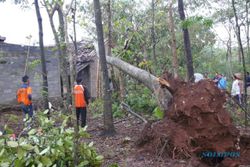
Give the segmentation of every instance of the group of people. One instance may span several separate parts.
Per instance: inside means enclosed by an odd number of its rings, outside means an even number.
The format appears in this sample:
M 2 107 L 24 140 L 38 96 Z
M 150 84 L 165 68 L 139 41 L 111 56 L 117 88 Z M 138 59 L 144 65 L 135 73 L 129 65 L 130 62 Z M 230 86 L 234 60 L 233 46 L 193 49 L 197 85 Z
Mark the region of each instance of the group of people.
M 235 73 L 232 78 L 233 80 L 231 90 L 231 95 L 239 104 L 243 104 L 242 103 L 244 92 L 244 84 L 243 79 L 241 73 Z M 226 77 L 219 73 L 216 73 L 214 78 L 212 79 L 213 81 L 219 89 L 224 90 L 228 89 L 227 88 L 227 82 Z M 194 74 L 195 78 L 195 82 L 197 82 L 203 79 L 209 79 L 207 72 L 203 77 L 203 75 L 199 73 L 196 73 Z M 250 77 L 249 72 L 247 72 L 246 80 L 246 84 L 249 94 L 250 92 Z
M 242 104 L 243 102 L 244 90 L 245 88 L 242 74 L 240 73 L 234 73 L 232 77 L 233 83 L 232 81 L 231 92 L 231 96 L 238 104 Z M 218 74 L 216 78 L 214 80 L 216 84 L 218 87 L 219 88 L 223 90 L 226 90 L 226 81 L 225 77 L 224 77 L 220 74 Z M 249 72 L 247 72 L 246 79 L 246 84 L 247 94 L 249 94 L 250 86 L 250 77 Z M 220 86 L 223 85 L 224 85 L 224 87 Z
M 81 84 L 82 80 L 79 78 L 77 78 L 74 87 L 73 94 L 75 98 L 75 105 L 77 122 L 78 127 L 80 125 L 79 122 L 81 118 L 81 127 L 83 127 L 86 125 L 87 107 L 87 106 L 89 103 L 90 96 L 88 91 L 86 87 Z M 33 117 L 33 113 L 32 96 L 32 89 L 30 85 L 30 81 L 28 76 L 26 75 L 22 77 L 22 81 L 23 83 L 19 89 L 17 91 L 17 101 L 20 105 L 24 116 L 24 121 Z

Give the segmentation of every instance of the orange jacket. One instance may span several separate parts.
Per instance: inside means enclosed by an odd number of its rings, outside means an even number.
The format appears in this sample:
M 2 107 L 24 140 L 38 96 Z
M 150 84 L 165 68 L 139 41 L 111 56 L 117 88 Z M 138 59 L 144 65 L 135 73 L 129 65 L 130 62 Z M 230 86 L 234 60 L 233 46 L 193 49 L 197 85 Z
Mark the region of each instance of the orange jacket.
M 75 107 L 86 107 L 86 102 L 84 92 L 85 91 L 82 85 L 75 85 L 74 89 L 75 103 Z
M 28 105 L 32 104 L 31 97 L 32 92 L 32 88 L 29 86 L 24 84 L 21 88 L 18 89 L 17 94 L 17 99 L 18 103 L 23 103 L 24 105 Z

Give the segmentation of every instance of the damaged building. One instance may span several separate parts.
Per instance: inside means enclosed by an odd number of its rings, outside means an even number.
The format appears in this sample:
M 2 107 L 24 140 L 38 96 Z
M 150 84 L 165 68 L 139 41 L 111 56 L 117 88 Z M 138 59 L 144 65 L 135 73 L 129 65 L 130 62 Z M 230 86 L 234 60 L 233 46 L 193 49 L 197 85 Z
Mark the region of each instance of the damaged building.
M 5 43 L 3 38 L 3 40 L 0 44 L 0 105 L 3 106 L 3 105 L 16 104 L 16 92 L 20 85 L 22 84 L 21 79 L 25 72 L 30 77 L 31 85 L 33 89 L 33 98 L 36 100 L 40 99 L 42 95 L 42 76 L 40 56 L 40 52 L 39 47 L 33 46 L 25 46 L 13 44 Z M 95 51 L 93 46 L 85 43 L 80 43 L 78 48 L 78 56 L 76 56 L 76 66 L 77 76 L 83 79 L 83 82 L 87 87 L 91 95 L 94 99 L 97 95 L 98 58 Z M 45 49 L 46 63 L 48 75 L 48 83 L 49 97 L 54 98 L 61 97 L 62 93 L 62 86 L 60 77 L 59 62 L 58 55 L 53 47 L 46 47 Z

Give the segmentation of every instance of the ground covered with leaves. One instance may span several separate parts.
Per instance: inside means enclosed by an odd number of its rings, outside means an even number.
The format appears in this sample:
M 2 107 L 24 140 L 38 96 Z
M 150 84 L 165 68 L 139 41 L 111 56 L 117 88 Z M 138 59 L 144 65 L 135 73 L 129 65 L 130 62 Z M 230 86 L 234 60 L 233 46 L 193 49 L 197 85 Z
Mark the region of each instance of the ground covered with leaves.
M 243 165 L 250 165 L 250 128 L 236 127 L 231 115 L 226 106 L 227 97 L 225 92 L 221 91 L 214 85 L 212 81 L 207 80 L 193 84 L 174 79 L 167 73 L 161 77 L 170 83 L 173 98 L 164 119 L 156 121 L 150 121 L 146 124 L 132 115 L 125 113 L 123 117 L 117 118 L 114 121 L 116 132 L 115 136 L 102 136 L 102 130 L 103 122 L 101 114 L 96 114 L 95 111 L 88 111 L 87 125 L 88 125 L 87 131 L 90 135 L 81 139 L 81 142 L 89 143 L 93 142 L 98 154 L 104 155 L 102 167 L 114 167 L 118 166 L 127 167 L 139 167 L 143 166 L 152 167 L 164 167 L 169 166 L 174 167 L 191 166 L 189 167 L 202 166 L 218 166 L 231 167 Z M 22 113 L 16 108 L 0 111 L 0 129 L 5 124 L 9 125 L 8 133 L 16 133 L 16 137 L 22 129 Z M 203 153 L 208 151 L 217 153 L 230 152 L 239 152 L 239 157 L 218 156 L 216 157 L 203 157 Z
M 146 167 L 165 166 L 185 166 L 189 163 L 187 161 L 179 160 L 174 160 L 170 158 L 164 159 L 157 155 L 153 155 L 149 153 L 144 154 L 140 154 L 141 148 L 137 146 L 137 142 L 145 125 L 142 121 L 135 117 L 131 115 L 127 115 L 123 118 L 115 119 L 115 123 L 116 133 L 114 136 L 107 137 L 99 135 L 102 133 L 102 118 L 94 116 L 92 113 L 88 113 L 88 117 L 87 121 L 88 125 L 87 132 L 91 135 L 82 139 L 82 141 L 87 143 L 94 142 L 93 147 L 95 147 L 98 154 L 104 155 L 104 160 L 101 166 L 105 167 L 114 166 L 128 167 L 127 166 L 133 167 L 148 166 Z M 22 123 L 23 116 L 21 111 L 17 108 L 10 109 L 4 110 L 0 112 L 0 121 L 1 129 L 4 128 L 3 124 L 8 124 L 7 133 L 11 134 L 13 133 L 17 137 L 23 129 L 23 121 Z

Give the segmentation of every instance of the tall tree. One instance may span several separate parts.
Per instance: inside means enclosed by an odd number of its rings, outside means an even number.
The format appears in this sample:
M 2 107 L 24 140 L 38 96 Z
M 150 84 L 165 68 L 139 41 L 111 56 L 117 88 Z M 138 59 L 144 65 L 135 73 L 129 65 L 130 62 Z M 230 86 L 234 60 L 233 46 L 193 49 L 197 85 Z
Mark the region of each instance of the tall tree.
M 169 28 L 171 36 L 171 45 L 172 57 L 173 57 L 172 61 L 173 73 L 175 78 L 179 77 L 178 76 L 178 60 L 177 56 L 176 41 L 176 37 L 174 28 L 173 11 L 172 7 L 173 1 L 174 0 L 171 0 L 169 7 Z
M 186 59 L 187 71 L 188 76 L 188 80 L 192 82 L 194 81 L 194 75 L 193 62 L 191 48 L 189 33 L 188 28 L 185 26 L 182 27 L 184 42 L 184 47 Z M 184 22 L 185 20 L 185 15 L 184 11 L 183 0 L 178 0 L 178 9 L 181 21 Z
M 244 52 L 242 44 L 241 36 L 241 32 L 240 25 L 238 23 L 238 18 L 234 0 L 232 0 L 232 5 L 234 13 L 236 26 L 237 30 L 236 33 L 237 31 L 237 38 L 239 46 L 239 49 L 241 53 L 242 58 L 242 62 L 244 73 L 244 94 L 243 99 L 245 107 L 245 126 L 247 126 L 247 88 L 246 83 L 247 85 L 246 78 L 246 72 L 245 59 Z
M 249 16 L 248 18 L 249 12 L 249 7 L 250 1 L 248 0 L 246 0 L 246 5 L 245 3 L 246 9 L 246 33 L 247 47 L 247 58 L 249 63 L 250 61 L 250 42 L 249 39 L 250 41 L 249 35 L 249 31 L 250 33 L 249 28 L 250 24 L 249 26 L 250 21 L 249 23 Z
M 156 43 L 155 28 L 155 0 L 152 0 L 151 4 L 152 12 L 152 25 L 151 30 L 152 44 L 153 56 L 154 68 L 154 72 L 156 72 L 157 65 L 156 50 Z
M 65 17 L 62 10 L 62 5 L 57 1 L 53 1 L 51 4 L 49 1 L 45 0 L 43 0 L 49 19 L 52 30 L 54 36 L 58 54 L 59 58 L 60 70 L 60 77 L 62 81 L 62 86 L 64 103 L 66 108 L 69 106 L 70 102 L 70 89 L 67 64 L 67 48 L 65 35 L 67 30 L 65 30 Z M 58 13 L 59 23 L 59 29 L 57 32 L 55 25 L 53 17 L 56 11 Z
M 45 109 L 48 109 L 48 84 L 47 75 L 46 64 L 44 48 L 43 37 L 43 33 L 42 18 L 40 12 L 40 10 L 38 0 L 34 0 L 36 12 L 38 22 L 39 32 L 39 40 L 40 52 L 42 67 L 42 79 L 43 77 L 42 91 L 44 106 Z
M 105 53 L 105 49 L 103 35 L 103 31 L 102 20 L 100 4 L 99 0 L 94 0 L 94 5 L 95 21 L 97 34 L 98 46 L 99 57 L 100 61 L 102 74 L 103 78 L 103 89 L 104 109 L 104 129 L 103 134 L 106 135 L 113 135 L 115 132 L 115 130 L 113 122 L 112 108 L 111 93 L 109 82 L 108 70 L 107 65 Z

